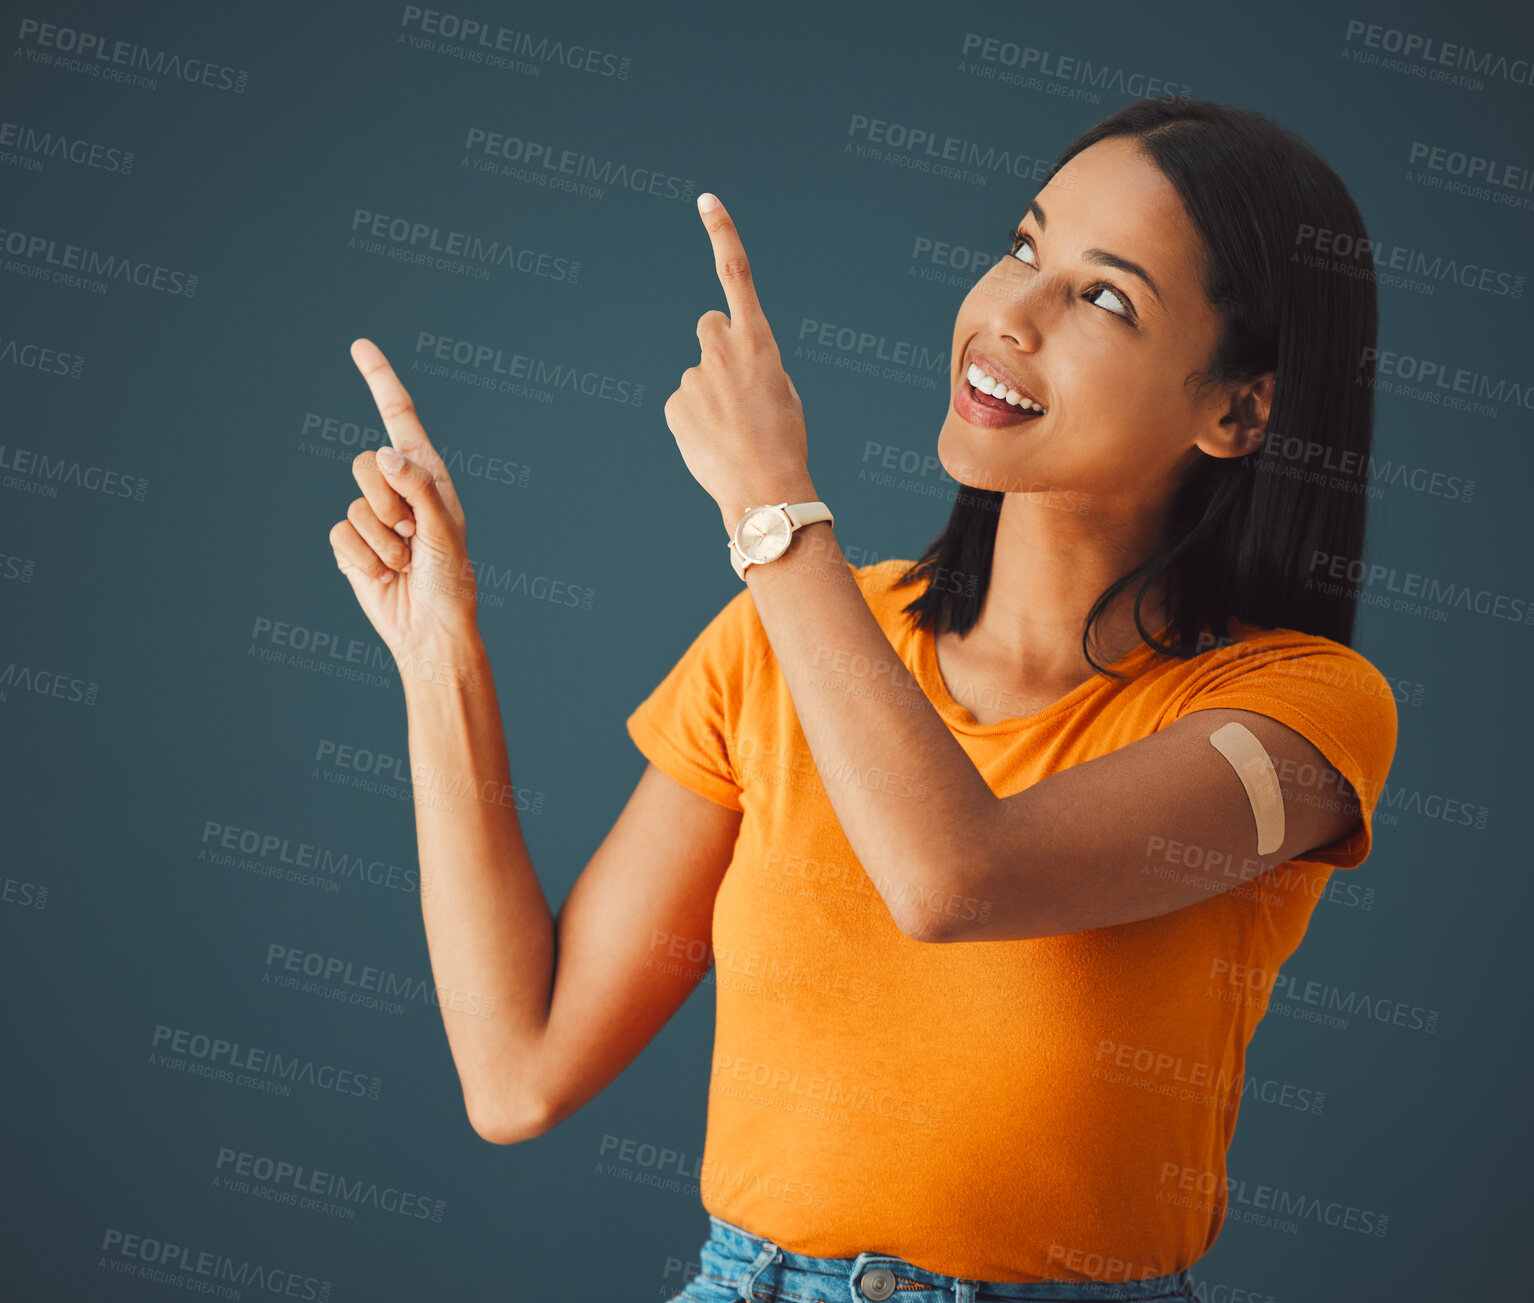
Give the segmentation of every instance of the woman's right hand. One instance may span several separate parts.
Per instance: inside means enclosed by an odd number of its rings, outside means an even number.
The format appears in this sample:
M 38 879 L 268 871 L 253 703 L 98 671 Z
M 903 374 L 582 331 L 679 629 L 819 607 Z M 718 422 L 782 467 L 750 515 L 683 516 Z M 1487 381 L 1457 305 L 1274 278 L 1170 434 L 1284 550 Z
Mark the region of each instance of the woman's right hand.
M 448 471 L 418 419 L 413 402 L 380 350 L 365 337 L 352 342 L 351 356 L 368 383 L 392 446 L 362 452 L 353 461 L 353 473 L 363 495 L 351 503 L 346 515 L 328 534 L 338 567 L 348 578 L 363 610 L 388 649 L 397 657 L 477 635 L 477 583 L 467 554 L 465 517 Z M 397 451 L 404 459 L 397 469 L 389 469 L 383 461 Z

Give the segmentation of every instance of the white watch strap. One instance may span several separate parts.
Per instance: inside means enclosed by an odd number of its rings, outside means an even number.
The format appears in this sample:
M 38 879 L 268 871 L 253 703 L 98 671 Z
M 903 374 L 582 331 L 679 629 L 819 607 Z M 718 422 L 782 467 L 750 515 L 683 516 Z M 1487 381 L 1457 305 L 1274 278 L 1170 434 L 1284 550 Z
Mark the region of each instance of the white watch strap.
M 833 520 L 832 513 L 824 502 L 818 500 L 785 505 L 785 509 L 794 530 L 810 523 Z

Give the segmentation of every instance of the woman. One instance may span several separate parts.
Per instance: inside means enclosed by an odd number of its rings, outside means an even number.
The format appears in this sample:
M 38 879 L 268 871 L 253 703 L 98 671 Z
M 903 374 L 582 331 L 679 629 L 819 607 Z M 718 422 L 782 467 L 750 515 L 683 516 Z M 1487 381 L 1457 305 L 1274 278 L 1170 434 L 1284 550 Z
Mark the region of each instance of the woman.
M 1309 482 L 1282 449 L 1320 445 L 1331 464 L 1368 466 L 1377 308 L 1371 278 L 1295 250 L 1302 229 L 1366 235 L 1345 186 L 1304 143 L 1261 116 L 1205 102 L 1140 101 L 1074 141 L 957 314 L 939 459 L 962 488 L 947 526 L 915 563 L 847 564 L 812 487 L 803 414 L 756 296 L 743 246 L 723 208 L 699 201 L 730 310 L 699 320 L 700 355 L 665 410 L 688 468 L 718 504 L 745 582 L 626 723 L 650 765 L 556 919 L 551 918 L 517 824 L 494 690 L 476 624 L 461 508 L 399 381 L 366 340 L 353 345 L 395 445 L 355 462 L 363 495 L 330 534 L 338 563 L 403 668 L 413 771 L 472 798 L 417 807 L 425 925 L 438 984 L 494 996 L 494 1019 L 444 1017 L 472 1126 L 496 1144 L 537 1136 L 592 1098 L 640 1051 L 712 965 L 718 986 L 715 1050 L 700 1187 L 712 1230 L 683 1300 L 901 1298 L 907 1300 L 1191 1297 L 1187 1268 L 1213 1245 L 1228 1207 L 1225 1160 L 1241 1098 L 1245 1047 L 1333 869 L 1360 865 L 1397 736 L 1391 687 L 1350 644 L 1356 599 L 1330 577 L 1361 553 L 1367 481 Z M 799 512 L 776 559 L 755 540 L 776 503 Z

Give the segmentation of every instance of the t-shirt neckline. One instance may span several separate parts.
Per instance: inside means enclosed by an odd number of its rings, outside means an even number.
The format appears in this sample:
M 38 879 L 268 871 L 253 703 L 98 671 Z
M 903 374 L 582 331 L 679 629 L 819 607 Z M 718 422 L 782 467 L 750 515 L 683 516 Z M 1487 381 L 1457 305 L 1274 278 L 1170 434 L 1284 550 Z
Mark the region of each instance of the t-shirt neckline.
M 928 628 L 917 628 L 915 632 L 917 647 L 917 663 L 923 688 L 947 723 L 954 729 L 976 735 L 1008 733 L 1032 726 L 1070 708 L 1082 698 L 1110 681 L 1104 675 L 1096 672 L 1052 703 L 1029 715 L 1011 717 L 990 723 L 981 723 L 952 696 L 943 677 L 936 653 L 935 634 Z M 1130 670 L 1154 653 L 1148 643 L 1143 642 L 1108 667 L 1115 670 Z M 1167 621 L 1154 635 L 1156 642 L 1166 642 L 1165 636 L 1173 627 L 1176 619 Z

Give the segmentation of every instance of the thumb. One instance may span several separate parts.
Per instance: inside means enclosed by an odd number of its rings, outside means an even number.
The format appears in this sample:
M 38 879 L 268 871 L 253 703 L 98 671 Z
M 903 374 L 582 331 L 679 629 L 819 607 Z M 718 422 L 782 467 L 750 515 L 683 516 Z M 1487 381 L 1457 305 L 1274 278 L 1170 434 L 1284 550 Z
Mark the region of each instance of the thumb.
M 416 534 L 425 534 L 434 541 L 446 541 L 456 537 L 456 526 L 441 497 L 431 471 L 425 466 L 411 460 L 390 445 L 377 449 L 375 460 L 386 481 L 411 507 L 416 521 Z

